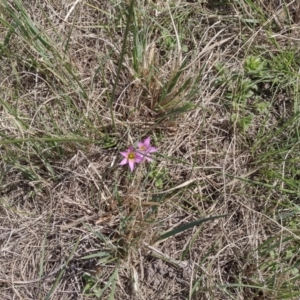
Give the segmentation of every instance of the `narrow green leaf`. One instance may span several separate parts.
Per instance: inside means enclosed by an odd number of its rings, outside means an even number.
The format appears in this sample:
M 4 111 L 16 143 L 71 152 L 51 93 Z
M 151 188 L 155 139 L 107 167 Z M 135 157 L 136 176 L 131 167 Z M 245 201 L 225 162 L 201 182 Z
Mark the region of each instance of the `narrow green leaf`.
M 59 282 L 61 279 L 69 262 L 70 262 L 73 257 L 76 250 L 79 244 L 80 240 L 79 238 L 75 245 L 66 262 L 64 266 L 59 273 L 58 276 L 52 286 L 45 299 L 45 300 L 49 300 L 51 297 L 51 296 L 55 290 L 59 283 Z
M 89 259 L 97 257 L 106 257 L 110 256 L 110 253 L 106 252 L 100 252 L 96 253 L 82 257 L 82 259 Z
M 112 285 L 110 294 L 109 299 L 109 300 L 113 300 L 114 298 L 117 281 L 118 275 L 118 270 L 116 267 L 116 269 L 112 276 L 111 277 Z
M 41 251 L 41 256 L 39 270 L 39 277 L 41 278 L 43 275 L 44 264 L 45 256 L 45 250 L 46 246 L 47 238 L 49 231 L 50 226 L 49 228 L 48 226 L 48 228 L 44 236 L 44 237 L 41 248 L 42 252 Z M 48 225 L 50 223 L 50 219 L 52 215 L 50 214 L 47 221 Z
M 272 289 L 267 288 L 263 285 L 259 286 L 260 285 L 255 285 L 239 284 L 230 284 L 226 285 L 222 285 L 219 287 L 226 287 L 224 288 L 231 287 L 240 287 L 249 288 L 258 289 L 266 291 L 272 291 Z
M 118 272 L 118 268 L 116 268 L 114 272 L 111 276 L 108 281 L 105 285 L 103 289 L 99 291 L 99 293 L 97 295 L 98 298 L 102 298 L 101 297 L 107 288 L 111 285 L 113 285 L 112 286 L 109 299 L 111 300 L 114 299 L 115 286 L 116 284 Z
M 200 219 L 197 220 L 184 225 L 179 227 L 175 229 L 165 233 L 160 236 L 157 240 L 162 240 L 177 234 L 191 228 L 195 226 L 197 226 L 205 222 L 220 218 L 228 216 L 226 215 L 219 215 L 221 216 L 216 216 Z
M 34 138 L 16 139 L 0 140 L 0 145 L 11 144 L 16 144 L 30 142 L 72 142 L 78 142 L 95 143 L 99 143 L 100 141 L 91 140 L 83 138 L 78 138 L 76 137 L 72 138 L 64 137 L 52 138 L 46 137 L 48 138 Z
M 134 14 L 134 8 L 135 0 L 131 0 L 129 5 L 128 10 L 126 25 L 123 41 L 122 48 L 118 64 L 117 73 L 116 71 L 116 76 L 112 89 L 110 104 L 110 110 L 112 125 L 115 131 L 115 124 L 113 106 L 115 100 L 115 96 L 117 85 L 118 82 L 120 77 L 122 66 L 124 60 L 126 47 L 127 47 L 127 40 L 130 30 L 130 28 Z

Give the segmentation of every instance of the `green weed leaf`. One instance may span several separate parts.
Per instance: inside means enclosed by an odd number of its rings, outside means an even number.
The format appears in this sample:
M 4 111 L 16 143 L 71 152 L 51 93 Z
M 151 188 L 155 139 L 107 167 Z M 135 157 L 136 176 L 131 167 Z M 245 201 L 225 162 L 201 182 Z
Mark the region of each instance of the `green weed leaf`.
M 194 227 L 206 222 L 216 219 L 228 216 L 226 215 L 219 215 L 221 216 L 216 216 L 200 219 L 197 220 L 181 226 L 175 229 L 165 233 L 160 236 L 157 240 L 163 240 L 167 238 L 182 232 L 186 230 Z

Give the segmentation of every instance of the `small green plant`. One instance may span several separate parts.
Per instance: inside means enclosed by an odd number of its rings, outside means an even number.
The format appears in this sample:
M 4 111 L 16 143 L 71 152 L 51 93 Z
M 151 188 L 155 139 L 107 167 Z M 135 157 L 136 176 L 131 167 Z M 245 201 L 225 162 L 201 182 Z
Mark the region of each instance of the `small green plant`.
M 153 180 L 154 184 L 157 189 L 161 189 L 165 186 L 164 185 L 166 178 L 167 172 L 164 168 L 160 169 L 158 169 L 156 164 L 155 163 L 151 165 L 148 176 Z
M 191 77 L 185 72 L 189 61 L 188 57 L 182 58 L 182 53 L 188 52 L 187 46 L 181 43 L 185 37 L 184 33 L 177 30 L 175 25 L 170 28 L 159 26 L 160 30 L 158 31 L 156 26 L 153 26 L 157 21 L 139 11 L 134 11 L 134 17 L 131 29 L 133 33 L 132 48 L 132 63 L 131 72 L 134 78 L 138 80 L 136 86 L 142 90 L 141 104 L 146 106 L 154 111 L 159 121 L 170 116 L 180 115 L 194 108 L 194 105 L 189 101 L 198 90 L 197 84 L 199 83 L 201 75 Z M 161 61 L 158 48 L 163 49 L 171 58 L 167 61 Z M 156 35 L 159 32 L 156 43 L 149 42 L 149 36 Z
M 88 273 L 84 273 L 82 277 L 83 280 L 85 284 L 85 286 L 83 290 L 83 294 L 86 295 L 94 296 L 100 300 L 106 291 L 106 290 L 110 288 L 109 298 L 107 299 L 114 299 L 114 297 L 116 286 L 118 275 L 118 269 L 116 268 L 114 272 L 110 275 L 109 279 L 104 283 L 102 288 L 100 285 L 99 279 L 95 276 L 93 276 Z
M 239 71 L 235 71 L 231 72 L 222 65 L 217 65 L 218 75 L 215 82 L 216 86 L 224 86 L 225 90 L 225 98 L 232 112 L 231 115 L 231 122 L 237 124 L 244 133 L 251 126 L 255 116 L 262 114 L 270 107 L 270 102 L 262 101 L 260 95 L 259 84 L 263 82 L 269 82 L 274 78 L 268 74 L 266 61 L 259 57 L 249 55 L 251 56 L 246 57 L 244 64 L 243 69 Z
M 299 279 L 299 250 L 298 252 L 299 245 L 299 241 L 290 236 L 286 236 L 283 234 L 277 237 L 273 237 L 264 242 L 258 249 L 260 260 L 258 267 L 260 273 L 264 279 L 264 283 L 268 291 L 268 295 L 277 296 L 277 299 L 291 299 L 300 294 L 296 283 Z M 283 279 L 286 277 L 290 278 L 288 283 Z
M 99 232 L 95 231 L 87 225 L 84 226 L 99 240 L 103 247 L 107 251 L 101 251 L 91 254 L 85 256 L 80 259 L 85 260 L 90 260 L 92 259 L 97 261 L 96 263 L 99 268 L 108 264 L 113 264 L 114 268 L 110 276 L 105 275 L 105 278 L 96 272 L 83 272 L 82 277 L 84 284 L 83 294 L 96 296 L 99 300 L 107 290 L 110 289 L 109 299 L 114 299 L 115 292 L 117 279 L 118 275 L 118 253 L 117 249 L 114 244 L 112 244 L 110 240 Z
M 244 71 L 246 76 L 253 78 L 264 79 L 262 78 L 266 77 L 266 61 L 264 61 L 259 57 L 253 56 L 251 55 L 246 58 L 244 66 Z

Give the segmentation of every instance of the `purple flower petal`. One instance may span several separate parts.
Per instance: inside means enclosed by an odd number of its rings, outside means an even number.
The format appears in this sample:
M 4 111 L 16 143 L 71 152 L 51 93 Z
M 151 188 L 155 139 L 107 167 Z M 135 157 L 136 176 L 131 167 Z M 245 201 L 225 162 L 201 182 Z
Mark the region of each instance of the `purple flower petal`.
M 135 157 L 135 161 L 136 163 L 140 163 L 143 159 L 143 155 L 141 155 L 137 153 L 135 154 L 136 156 Z
M 130 145 L 127 151 L 130 152 L 134 152 L 134 148 L 131 144 L 131 147 Z
M 147 148 L 150 147 L 150 137 L 149 137 L 145 139 L 143 143 Z
M 146 155 L 144 156 L 147 161 L 152 162 L 153 160 L 150 156 Z
M 127 158 L 124 158 L 119 164 L 119 165 L 123 165 L 127 164 Z
M 148 150 L 149 153 L 152 153 L 157 152 L 158 149 L 155 147 L 150 147 Z
M 129 159 L 128 162 L 130 170 L 133 171 L 134 169 L 134 163 L 135 161 L 131 159 Z
M 128 154 L 128 151 L 124 152 L 120 152 L 120 154 L 126 158 L 127 158 Z

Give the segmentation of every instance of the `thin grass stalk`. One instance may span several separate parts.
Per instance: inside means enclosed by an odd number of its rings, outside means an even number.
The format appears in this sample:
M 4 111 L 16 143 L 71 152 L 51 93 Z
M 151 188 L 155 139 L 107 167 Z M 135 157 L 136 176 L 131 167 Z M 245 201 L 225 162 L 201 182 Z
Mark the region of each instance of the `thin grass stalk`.
M 112 125 L 115 132 L 116 130 L 115 122 L 114 118 L 113 105 L 115 98 L 115 94 L 117 85 L 120 75 L 123 62 L 124 58 L 127 41 L 127 38 L 129 34 L 129 30 L 132 19 L 134 12 L 134 4 L 135 0 L 131 0 L 128 11 L 127 18 L 126 26 L 124 36 L 121 53 L 120 58 L 118 63 L 118 67 L 115 81 L 113 87 L 110 102 L 110 112 L 112 121 Z

